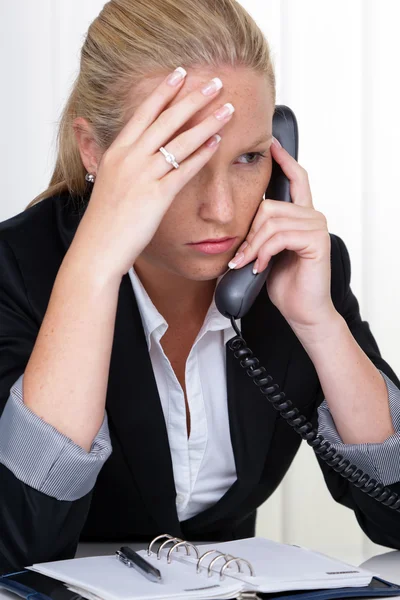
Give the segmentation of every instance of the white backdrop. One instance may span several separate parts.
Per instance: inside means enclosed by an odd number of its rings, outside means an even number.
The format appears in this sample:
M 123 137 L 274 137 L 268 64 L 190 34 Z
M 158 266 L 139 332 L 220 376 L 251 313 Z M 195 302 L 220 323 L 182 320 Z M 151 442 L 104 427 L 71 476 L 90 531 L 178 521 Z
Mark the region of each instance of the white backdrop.
M 400 2 L 395 0 L 241 0 L 265 32 L 271 44 L 276 70 L 278 87 L 277 102 L 289 105 L 296 114 L 299 127 L 299 161 L 309 174 L 315 207 L 327 216 L 330 231 L 342 237 L 348 247 L 352 261 L 352 288 L 360 303 L 362 317 L 369 322 L 384 357 L 400 375 L 400 357 L 397 350 L 400 328 L 397 306 L 400 288 L 400 272 L 397 246 L 400 209 L 396 176 L 399 157 L 400 121 L 396 118 L 400 97 L 398 74 Z M 55 159 L 55 139 L 57 122 L 78 67 L 79 52 L 88 26 L 102 8 L 105 0 L 0 0 L 0 50 L 2 139 L 0 145 L 0 160 L 3 191 L 0 198 L 0 221 L 21 212 L 30 201 L 47 186 Z M 260 510 L 257 533 L 280 541 L 308 546 L 320 551 L 360 561 L 386 549 L 371 543 L 361 531 L 351 511 L 335 503 L 328 492 L 312 450 L 304 443 L 288 474 L 275 494 Z

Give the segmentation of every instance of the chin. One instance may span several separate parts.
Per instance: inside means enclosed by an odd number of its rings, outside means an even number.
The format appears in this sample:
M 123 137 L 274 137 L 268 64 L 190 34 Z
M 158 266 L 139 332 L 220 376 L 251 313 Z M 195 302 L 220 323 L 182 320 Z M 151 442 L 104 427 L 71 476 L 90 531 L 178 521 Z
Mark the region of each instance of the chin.
M 208 261 L 195 261 L 187 262 L 179 268 L 177 265 L 175 272 L 179 272 L 185 278 L 198 281 L 206 281 L 216 279 L 229 270 L 228 263 L 232 258 L 225 258 L 220 260 Z

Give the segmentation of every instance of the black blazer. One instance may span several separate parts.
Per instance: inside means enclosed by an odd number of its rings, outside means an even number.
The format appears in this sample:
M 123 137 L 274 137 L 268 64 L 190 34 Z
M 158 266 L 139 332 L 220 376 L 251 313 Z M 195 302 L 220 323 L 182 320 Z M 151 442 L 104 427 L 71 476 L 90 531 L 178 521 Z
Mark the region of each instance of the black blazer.
M 242 369 L 230 350 L 226 348 L 229 422 L 238 479 L 215 505 L 182 523 L 177 518 L 173 472 L 164 419 L 138 308 L 130 280 L 126 273 L 120 285 L 106 403 L 113 452 L 101 470 L 94 489 L 81 499 L 71 502 L 56 500 L 22 483 L 4 465 L 0 465 L 0 574 L 32 563 L 73 557 L 79 541 L 146 540 L 165 532 L 191 540 L 227 540 L 254 535 L 256 510 L 275 490 L 288 470 L 302 440 L 275 411 Z M 84 211 L 68 193 L 45 200 L 0 224 L 0 414 L 8 398 L 11 386 L 25 370 L 47 307 L 57 273 Z M 242 333 L 249 346 L 288 397 L 317 427 L 317 408 L 324 398 L 313 364 L 289 325 L 270 301 L 264 288 L 249 312 L 242 320 Z M 329 467 L 320 462 L 325 480 L 334 499 L 353 510 L 362 530 L 376 543 L 400 549 L 400 518 L 397 512 L 380 504 L 343 479 Z M 350 263 L 347 250 L 341 238 L 331 234 L 332 296 L 335 307 L 344 317 L 356 340 L 375 365 L 400 387 L 398 377 L 382 358 L 367 322 L 361 320 L 358 303 L 350 288 Z M 400 494 L 400 482 L 390 487 Z

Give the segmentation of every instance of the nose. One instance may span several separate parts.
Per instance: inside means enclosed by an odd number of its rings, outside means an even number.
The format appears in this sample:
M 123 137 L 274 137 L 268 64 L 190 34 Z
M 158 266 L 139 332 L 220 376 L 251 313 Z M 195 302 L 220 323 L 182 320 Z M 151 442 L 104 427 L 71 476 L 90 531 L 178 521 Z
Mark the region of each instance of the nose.
M 235 208 L 232 190 L 230 189 L 228 185 L 214 184 L 216 185 L 204 186 L 200 193 L 202 193 L 199 204 L 199 216 L 205 221 L 217 223 L 221 225 L 229 224 L 234 218 L 235 212 Z

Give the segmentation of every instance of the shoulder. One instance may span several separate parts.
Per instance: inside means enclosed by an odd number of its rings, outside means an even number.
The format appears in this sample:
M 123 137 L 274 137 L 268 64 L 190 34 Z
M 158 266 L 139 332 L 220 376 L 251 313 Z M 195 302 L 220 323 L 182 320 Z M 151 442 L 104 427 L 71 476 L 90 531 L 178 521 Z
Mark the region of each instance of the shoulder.
M 0 223 L 0 248 L 10 248 L 20 264 L 31 264 L 33 260 L 50 260 L 52 256 L 63 258 L 74 236 L 85 207 L 84 201 L 65 192 L 45 199 L 27 209 Z
M 84 212 L 84 204 L 82 200 L 65 193 L 44 199 L 31 207 L 0 223 L 0 271 L 3 275 L 1 286 L 6 295 L 11 296 L 21 288 L 27 294 L 32 306 L 37 307 L 37 312 L 41 313 L 45 310 L 56 276 Z
M 12 243 L 20 239 L 24 232 L 39 229 L 43 229 L 44 221 L 47 220 L 51 210 L 53 198 L 48 198 L 36 204 L 28 209 L 21 212 L 1 222 L 0 223 L 0 240 Z
M 82 215 L 84 203 L 84 198 L 79 202 L 78 198 L 71 196 L 67 191 L 47 198 L 9 218 L 0 223 L 0 241 L 5 241 L 11 246 L 18 247 L 18 245 L 37 240 L 43 241 L 43 237 L 47 240 L 51 241 L 57 233 L 70 229 L 75 230 Z

